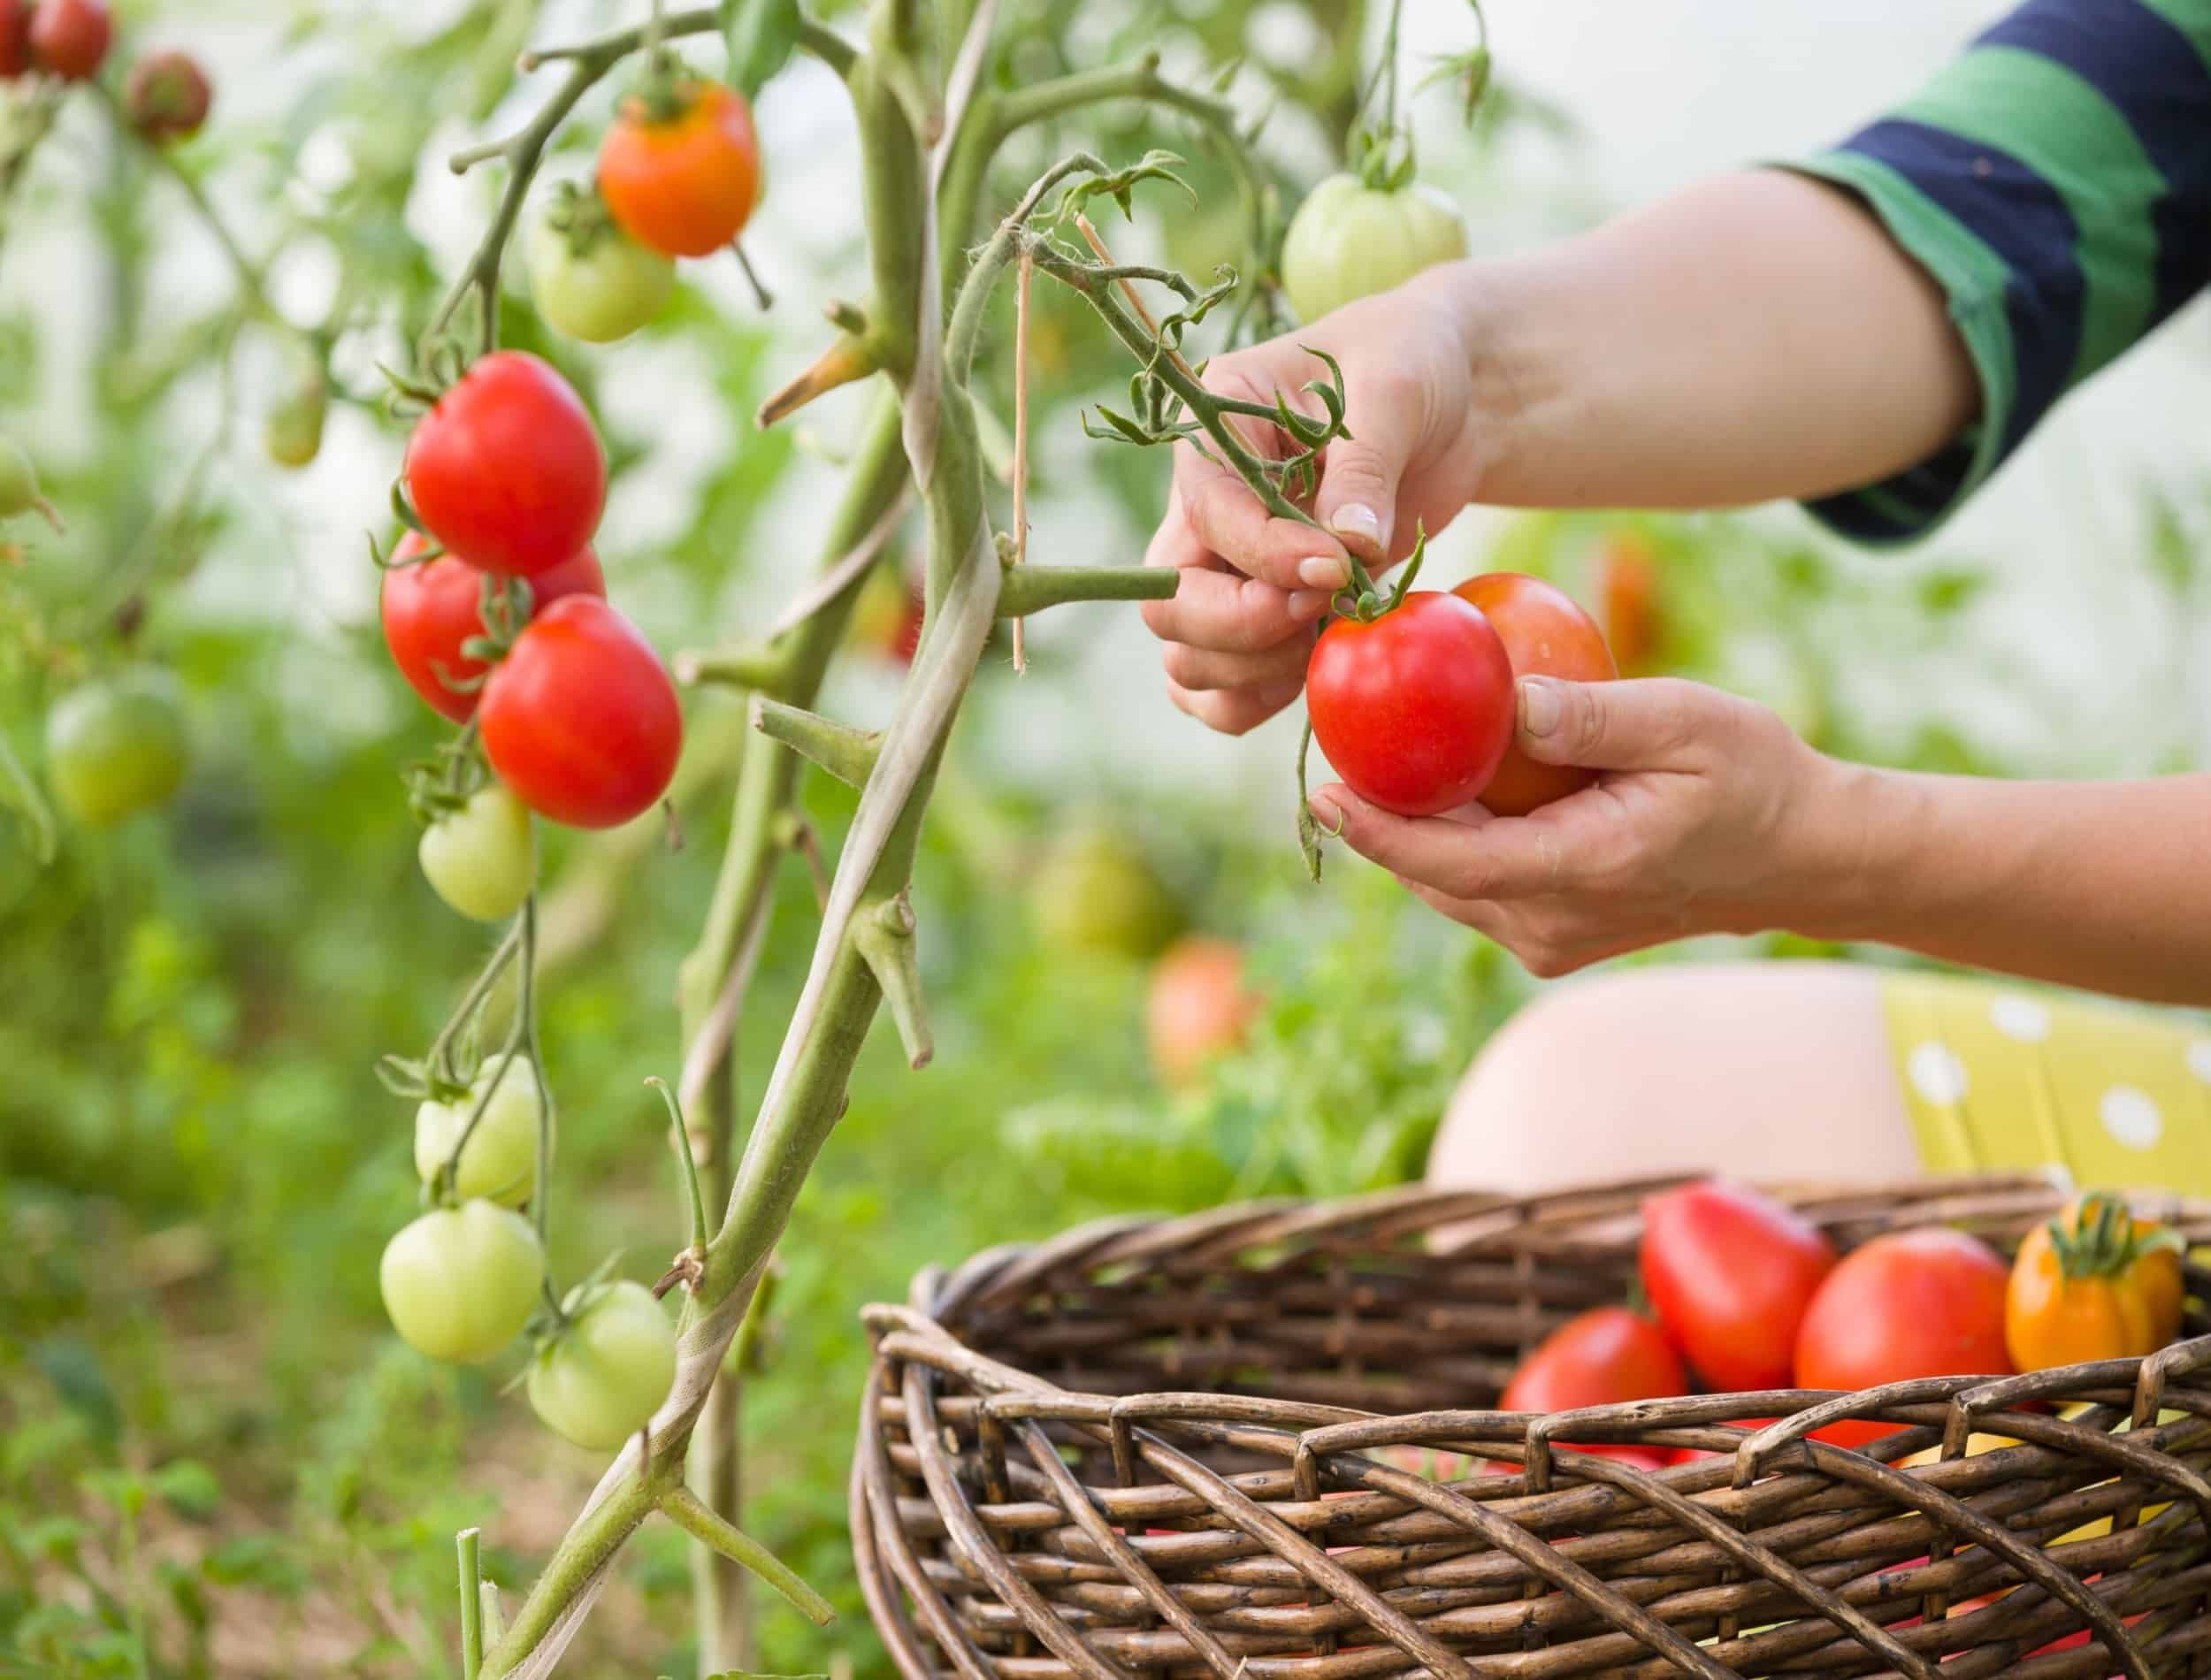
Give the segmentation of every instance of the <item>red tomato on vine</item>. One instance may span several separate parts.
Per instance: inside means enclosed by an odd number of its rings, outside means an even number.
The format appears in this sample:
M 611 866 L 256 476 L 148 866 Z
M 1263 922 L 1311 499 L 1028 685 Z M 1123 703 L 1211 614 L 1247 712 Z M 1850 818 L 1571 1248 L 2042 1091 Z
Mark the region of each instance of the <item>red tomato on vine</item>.
M 211 104 L 212 87 L 203 69 L 190 54 L 172 50 L 149 54 L 134 66 L 126 86 L 124 105 L 126 116 L 137 132 L 154 143 L 162 144 L 190 137 L 204 124 Z
M 605 457 L 595 426 L 573 387 L 550 365 L 529 353 L 502 349 L 480 357 L 417 423 L 407 447 L 403 472 L 417 516 L 451 554 L 483 570 L 527 577 L 559 565 L 581 551 L 593 536 L 604 502 L 607 477 Z
M 1402 816 L 1434 816 L 1471 802 L 1483 791 L 1510 745 L 1516 719 L 1512 668 L 1503 641 L 1480 610 L 1454 594 L 1414 591 L 1369 617 L 1343 617 L 1329 624 L 1316 644 L 1306 674 L 1308 706 L 1313 734 L 1334 768 L 1359 797 Z
M 709 256 L 737 239 L 755 206 L 760 187 L 759 146 L 750 108 L 743 95 L 727 85 L 682 79 L 628 100 L 601 142 L 598 163 L 599 189 L 616 221 L 639 242 L 670 256 Z
M 33 60 L 41 67 L 66 81 L 89 80 L 105 59 L 112 40 L 112 18 L 105 0 L 39 0 L 30 13 L 27 39 Z
M 617 610 L 591 595 L 570 595 L 548 606 L 524 629 L 484 685 L 478 715 L 481 739 L 492 768 L 525 806 L 553 821 L 581 828 L 612 828 L 646 811 L 664 794 L 675 773 L 682 740 L 682 714 L 673 682 L 649 643 Z
M 1505 647 L 1515 677 L 1539 674 L 1581 683 L 1612 680 L 1618 673 L 1599 626 L 1569 595 L 1542 579 L 1518 573 L 1489 573 L 1462 583 L 1452 592 L 1482 610 Z M 1540 763 L 1511 745 L 1481 797 L 1481 804 L 1495 815 L 1519 816 L 1581 790 L 1595 779 L 1587 769 Z
M 454 684 L 471 683 L 486 669 L 485 664 L 463 653 L 463 643 L 486 633 L 481 616 L 482 589 L 487 575 L 448 554 L 422 563 L 401 564 L 427 549 L 423 537 L 410 531 L 400 542 L 381 584 L 381 622 L 388 650 L 406 682 L 433 709 L 455 722 L 465 722 L 477 707 L 478 691 Z M 577 594 L 605 598 L 603 569 L 588 546 L 561 563 L 530 577 L 533 616 L 561 598 Z

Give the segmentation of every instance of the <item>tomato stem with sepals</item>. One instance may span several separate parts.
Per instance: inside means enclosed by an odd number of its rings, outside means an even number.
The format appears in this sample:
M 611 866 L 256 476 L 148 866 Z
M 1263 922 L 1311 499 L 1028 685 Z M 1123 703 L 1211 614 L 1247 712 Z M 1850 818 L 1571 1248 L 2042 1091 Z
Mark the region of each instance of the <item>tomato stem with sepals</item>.
M 675 1151 L 680 1165 L 690 1210 L 692 1251 L 702 1257 L 709 1233 L 698 1174 L 690 1143 L 690 1134 L 676 1095 L 659 1076 L 649 1076 L 644 1083 L 656 1091 L 666 1107 L 673 1131 Z
M 482 1668 L 484 1646 L 483 1600 L 479 1552 L 480 1531 L 473 1527 L 461 1531 L 456 1538 L 460 1601 L 463 1680 L 478 1680 Z

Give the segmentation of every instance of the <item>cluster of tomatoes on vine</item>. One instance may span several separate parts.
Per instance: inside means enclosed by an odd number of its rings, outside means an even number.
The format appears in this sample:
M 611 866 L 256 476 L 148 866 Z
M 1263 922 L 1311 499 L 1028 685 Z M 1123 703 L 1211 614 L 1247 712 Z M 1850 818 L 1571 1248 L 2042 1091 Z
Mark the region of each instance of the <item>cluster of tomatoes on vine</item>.
M 114 23 L 107 0 L 0 0 L 0 79 L 11 80 L 40 73 L 64 83 L 89 82 L 104 65 L 113 42 Z M 203 126 L 211 103 L 212 87 L 205 71 L 191 54 L 167 49 L 149 54 L 134 62 L 124 89 L 123 108 L 127 121 L 148 140 L 160 142 L 187 138 Z
M 419 855 L 431 885 L 461 914 L 496 921 L 521 913 L 536 885 L 533 816 L 578 828 L 604 829 L 641 816 L 666 794 L 680 752 L 684 721 L 673 682 L 650 643 L 608 600 L 605 573 L 592 546 L 607 495 L 607 457 L 597 429 L 575 388 L 547 362 L 524 352 L 491 349 L 433 393 L 408 439 L 397 499 L 410 525 L 383 565 L 380 614 L 386 643 L 402 675 L 426 704 L 465 729 L 436 765 L 417 774 L 414 795 L 431 817 Z M 541 1210 L 552 1134 L 542 1071 L 519 1041 L 473 1067 L 458 1065 L 445 1038 L 423 1064 L 398 1064 L 402 1088 L 417 1096 L 414 1161 L 430 1209 L 391 1239 L 379 1264 L 383 1301 L 401 1338 L 425 1355 L 460 1363 L 486 1363 L 527 1332 L 538 1345 L 526 1378 L 532 1408 L 557 1432 L 584 1447 L 610 1448 L 643 1426 L 668 1395 L 677 1366 L 673 1323 L 660 1301 L 639 1283 L 594 1276 L 555 1304 L 540 1230 L 521 1210 Z M 620 339 L 644 325 L 669 297 L 677 258 L 711 256 L 738 238 L 759 195 L 758 149 L 748 105 L 735 89 L 697 80 L 659 57 L 603 140 L 593 183 L 563 185 L 544 199 L 526 232 L 524 253 L 539 314 L 555 329 L 595 343 Z

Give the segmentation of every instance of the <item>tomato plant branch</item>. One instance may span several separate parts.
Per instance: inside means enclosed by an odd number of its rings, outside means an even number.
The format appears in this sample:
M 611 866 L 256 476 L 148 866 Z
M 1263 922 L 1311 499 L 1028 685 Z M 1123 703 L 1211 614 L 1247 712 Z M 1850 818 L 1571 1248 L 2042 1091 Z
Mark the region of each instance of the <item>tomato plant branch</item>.
M 484 1644 L 483 1612 L 484 1608 L 479 1555 L 480 1531 L 473 1527 L 462 1531 L 456 1538 L 461 1612 L 461 1631 L 463 1680 L 478 1680 L 482 1668 Z
M 689 1129 L 676 1096 L 663 1081 L 656 1076 L 647 1078 L 645 1083 L 660 1096 L 668 1111 L 690 1213 L 691 1247 L 693 1253 L 702 1256 L 709 1232 L 695 1161 L 691 1147 Z
M 709 1509 L 691 1490 L 679 1483 L 664 1492 L 659 1503 L 662 1512 L 693 1539 L 764 1580 L 818 1627 L 834 1619 L 834 1607 L 768 1549 Z
M 1088 601 L 1166 599 L 1174 595 L 1177 580 L 1171 569 L 1140 566 L 1094 567 L 1007 566 L 1000 589 L 997 610 L 1001 617 L 1021 617 L 1062 604 Z

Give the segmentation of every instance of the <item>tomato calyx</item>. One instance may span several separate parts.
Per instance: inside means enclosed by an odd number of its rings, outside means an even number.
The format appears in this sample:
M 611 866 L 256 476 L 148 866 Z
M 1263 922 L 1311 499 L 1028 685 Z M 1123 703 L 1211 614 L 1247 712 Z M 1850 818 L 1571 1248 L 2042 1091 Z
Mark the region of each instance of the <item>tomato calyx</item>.
M 1425 528 L 1416 527 L 1416 542 L 1401 575 L 1387 594 L 1372 578 L 1355 554 L 1348 556 L 1352 576 L 1350 583 L 1336 592 L 1331 606 L 1339 616 L 1368 624 L 1398 608 L 1418 576 L 1425 557 Z
M 554 198 L 542 213 L 546 225 L 559 233 L 571 255 L 579 258 L 588 256 L 594 248 L 606 240 L 622 237 L 605 202 L 595 187 L 587 188 L 575 180 L 564 180 L 556 187 Z
M 2143 1231 L 2121 1200 L 2101 1193 L 2091 1193 L 2081 1199 L 2069 1230 L 2062 1218 L 2054 1218 L 2045 1226 L 2063 1278 L 2074 1280 L 2123 1276 L 2145 1256 L 2161 1251 L 2180 1252 L 2185 1245 L 2177 1233 L 2163 1226 Z
M 698 102 L 707 84 L 678 57 L 663 50 L 652 53 L 645 68 L 620 104 L 621 116 L 646 126 L 662 126 L 680 122 Z

